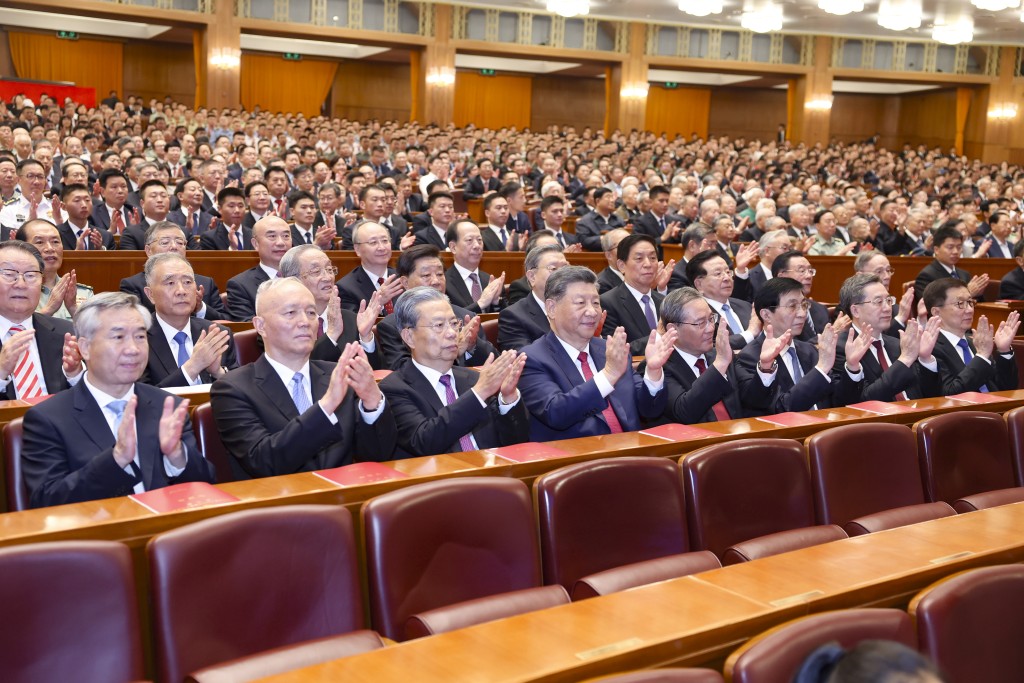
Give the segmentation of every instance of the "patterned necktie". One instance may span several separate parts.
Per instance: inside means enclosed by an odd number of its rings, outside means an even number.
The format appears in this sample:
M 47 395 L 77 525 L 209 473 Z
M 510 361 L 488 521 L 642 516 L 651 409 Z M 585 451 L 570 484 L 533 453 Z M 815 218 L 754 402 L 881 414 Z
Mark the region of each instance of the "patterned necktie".
M 452 378 L 448 374 L 440 376 L 439 381 L 445 388 L 445 404 L 451 406 L 456 400 L 456 396 L 452 384 Z M 459 441 L 460 447 L 462 451 L 470 451 L 475 450 L 472 440 L 469 433 L 460 437 Z
M 621 433 L 623 429 L 609 401 L 606 400 L 606 406 L 602 413 L 611 433 Z M 593 373 L 588 363 L 588 356 L 586 352 L 580 352 L 578 356 L 584 378 L 587 382 L 593 379 Z
M 386 315 L 393 313 L 394 307 L 392 300 L 384 304 L 384 310 Z M 385 282 L 385 278 L 379 277 L 377 282 L 378 286 L 382 286 Z
M 127 400 L 116 400 L 108 403 L 105 407 L 114 415 L 113 434 L 116 440 L 119 428 L 123 418 L 123 414 L 127 404 Z M 133 459 L 128 465 L 132 471 L 134 478 L 132 485 L 133 487 L 142 483 L 142 473 L 140 467 Z
M 957 342 L 957 346 L 961 349 L 961 351 L 965 365 L 969 364 L 973 357 L 969 344 L 966 338 L 962 338 Z M 988 394 L 989 390 L 986 385 L 982 385 L 977 391 Z
M 37 398 L 46 394 L 45 386 L 41 384 L 41 378 L 37 367 L 31 355 L 30 350 L 26 350 L 17 365 L 13 374 L 17 399 L 21 400 Z M 20 325 L 15 325 L 10 328 L 10 336 L 18 332 L 24 331 L 24 327 Z
M 886 358 L 881 340 L 876 340 L 872 342 L 876 355 L 877 359 L 882 370 L 883 374 L 888 370 L 890 366 Z M 894 400 L 901 401 L 908 400 L 906 393 L 901 391 L 895 395 Z
M 293 376 L 291 393 L 292 399 L 300 415 L 307 411 L 312 405 L 310 397 L 305 388 L 304 376 L 297 371 Z
M 190 355 L 187 350 L 186 345 L 189 336 L 183 331 L 179 331 L 174 335 L 173 339 L 178 346 L 177 353 L 177 363 L 180 368 L 190 359 Z
M 718 401 L 712 408 L 712 409 L 717 421 L 723 421 L 732 419 L 723 401 Z M 700 356 L 697 360 L 695 364 L 700 376 L 703 375 L 707 369 L 707 364 L 704 358 Z
M 471 296 L 474 301 L 479 300 L 482 295 L 482 290 L 481 290 L 479 277 L 477 273 L 472 273 L 468 276 L 471 281 Z
M 723 312 L 730 330 L 733 334 L 738 334 L 742 332 L 742 327 L 739 321 L 732 312 L 731 308 L 727 302 L 722 307 Z
M 655 314 L 651 305 L 651 298 L 645 293 L 641 298 L 641 302 L 642 302 L 646 319 L 651 330 L 657 329 L 657 323 Z

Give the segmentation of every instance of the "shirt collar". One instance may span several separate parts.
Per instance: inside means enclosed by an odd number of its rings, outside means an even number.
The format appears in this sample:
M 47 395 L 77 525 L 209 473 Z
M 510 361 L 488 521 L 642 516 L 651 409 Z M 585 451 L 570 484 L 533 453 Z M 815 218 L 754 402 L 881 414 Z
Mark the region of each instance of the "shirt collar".
M 134 382 L 130 387 L 126 394 L 120 397 L 114 397 L 99 389 L 90 381 L 90 375 L 88 369 L 83 376 L 83 381 L 87 389 L 99 406 L 106 407 L 110 402 L 120 400 L 127 400 L 134 396 Z
M 19 325 L 25 329 L 34 329 L 32 316 L 31 314 L 22 322 L 11 321 L 4 317 L 0 316 L 0 340 L 5 339 L 9 332 L 11 327 L 15 325 Z
M 456 262 L 452 263 L 456 269 L 459 273 L 463 281 L 468 280 L 470 275 L 476 273 L 479 279 L 479 270 L 470 270 L 465 268 Z M 481 286 L 483 284 L 481 279 Z
M 265 356 L 268 362 L 281 379 L 287 390 L 291 393 L 292 381 L 295 371 L 273 359 L 269 354 L 265 353 Z M 310 372 L 309 360 L 307 359 L 302 368 L 298 371 L 304 378 L 307 387 L 312 391 Z
M 410 358 L 410 359 L 413 364 L 425 377 L 431 385 L 432 387 L 440 383 L 440 378 L 444 376 L 448 376 L 452 378 L 452 385 L 454 389 L 454 377 L 450 368 L 447 372 L 441 373 L 434 369 L 418 363 L 414 359 Z
M 159 313 L 155 313 L 154 316 L 161 330 L 168 341 L 169 345 L 174 340 L 174 336 L 179 332 L 184 332 L 190 341 L 192 337 L 190 326 L 190 324 L 186 324 L 185 328 L 179 329 L 175 328 L 160 317 Z
M 964 337 L 955 335 L 954 333 L 950 332 L 944 328 L 940 328 L 940 332 L 952 345 L 956 346 Z

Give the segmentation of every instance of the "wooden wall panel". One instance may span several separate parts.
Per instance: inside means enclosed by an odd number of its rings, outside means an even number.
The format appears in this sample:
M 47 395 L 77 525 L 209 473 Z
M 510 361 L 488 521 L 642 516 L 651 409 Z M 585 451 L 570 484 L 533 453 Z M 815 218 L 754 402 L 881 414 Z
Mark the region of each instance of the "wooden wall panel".
M 565 76 L 535 76 L 532 80 L 532 102 L 530 124 L 532 130 L 543 130 L 552 125 L 564 126 L 569 125 L 574 126 L 578 133 L 587 127 L 597 130 L 603 128 L 605 113 L 605 83 L 602 79 Z
M 644 128 L 660 135 L 663 131 L 670 137 L 681 135 L 688 138 L 694 133 L 701 138 L 707 138 L 710 111 L 711 93 L 710 88 L 695 88 L 685 87 L 674 89 L 667 89 L 659 85 L 651 85 L 648 94 Z
M 465 71 L 457 71 L 455 85 L 454 122 L 458 128 L 471 124 L 479 128 L 499 129 L 506 127 L 515 127 L 521 130 L 529 126 L 531 121 L 532 76 L 504 74 L 491 76 Z
M 848 143 L 862 141 L 878 135 L 880 144 L 890 148 L 897 142 L 899 101 L 895 96 L 848 94 L 841 93 L 835 95 L 831 115 L 830 129 L 832 138 Z
M 16 73 L 12 61 L 7 31 L 0 28 L 0 75 L 7 77 L 14 77 Z
M 768 141 L 775 139 L 778 125 L 787 120 L 787 91 L 782 89 L 759 88 L 717 88 L 712 90 L 708 128 L 708 134 L 712 136 L 723 135 Z
M 916 145 L 940 146 L 946 150 L 955 144 L 956 130 L 956 89 L 949 89 L 901 95 L 899 120 L 899 132 L 900 144 L 905 143 Z
M 134 95 L 142 97 L 147 101 L 152 98 L 162 99 L 168 95 L 190 107 L 194 106 L 195 92 L 195 72 L 193 48 L 192 44 L 165 43 L 153 41 L 128 41 L 124 47 L 123 70 L 123 90 L 124 96 Z
M 333 116 L 353 120 L 372 119 L 410 121 L 411 93 L 410 68 L 409 64 L 363 61 L 343 61 L 339 64 L 331 96 Z

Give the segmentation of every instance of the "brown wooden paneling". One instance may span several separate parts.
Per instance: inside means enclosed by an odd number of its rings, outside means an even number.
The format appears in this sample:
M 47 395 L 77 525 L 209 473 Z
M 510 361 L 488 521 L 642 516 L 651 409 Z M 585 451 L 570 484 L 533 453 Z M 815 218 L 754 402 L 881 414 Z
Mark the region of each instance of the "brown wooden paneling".
M 7 31 L 0 29 L 0 74 L 9 77 L 14 77 L 16 74 L 11 56 L 10 48 Z
M 710 112 L 711 90 L 707 88 L 698 88 L 684 87 L 676 89 L 668 89 L 658 84 L 650 86 L 647 102 L 645 122 L 645 128 L 658 134 L 666 133 L 669 138 L 679 134 L 689 138 L 693 133 L 702 138 L 707 137 Z
M 124 45 L 123 76 L 123 92 L 125 96 L 135 95 L 148 100 L 152 98 L 162 99 L 168 96 L 191 107 L 194 103 L 195 95 L 195 73 L 193 48 L 191 44 L 166 43 L 151 41 L 131 41 Z
M 331 99 L 333 116 L 353 120 L 364 120 L 371 119 L 409 121 L 410 116 L 411 96 L 410 68 L 408 64 L 356 61 L 342 61 L 339 65 L 335 78 Z
M 709 136 L 728 135 L 735 137 L 758 138 L 762 140 L 774 140 L 779 123 L 787 121 L 786 102 L 786 90 L 772 89 L 717 88 L 712 90 L 708 130 Z
M 915 145 L 924 144 L 930 146 L 952 147 L 955 143 L 956 129 L 956 89 L 941 90 L 902 95 L 899 117 L 899 128 L 900 142 Z
M 534 130 L 543 130 L 552 125 L 564 126 L 569 125 L 574 126 L 578 132 L 587 127 L 597 130 L 603 127 L 605 112 L 605 85 L 602 79 L 564 76 L 535 76 L 532 80 L 532 105 L 530 126 Z
M 831 137 L 842 142 L 849 143 L 865 140 L 877 134 L 880 144 L 890 148 L 897 143 L 897 134 L 898 116 L 891 115 L 899 110 L 898 97 L 892 96 L 849 94 L 836 94 L 831 112 Z

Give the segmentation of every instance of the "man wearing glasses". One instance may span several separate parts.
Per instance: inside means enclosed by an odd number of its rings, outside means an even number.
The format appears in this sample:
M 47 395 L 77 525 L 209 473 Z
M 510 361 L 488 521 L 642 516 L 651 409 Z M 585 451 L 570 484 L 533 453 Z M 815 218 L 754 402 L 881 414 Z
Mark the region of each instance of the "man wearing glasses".
M 617 246 L 617 267 L 624 277 L 623 283 L 600 296 L 601 308 L 607 312 L 602 332 L 602 336 L 610 336 L 620 327 L 624 329 L 632 355 L 643 355 L 651 332 L 656 329 L 660 306 L 674 263 L 666 265 L 659 262 L 656 239 L 647 234 L 633 234 L 622 239 Z
M 22 193 L 0 210 L 0 224 L 3 230 L 3 239 L 11 239 L 14 233 L 26 221 L 41 218 L 49 220 L 56 225 L 64 221 L 63 216 L 53 216 L 50 201 L 42 195 L 46 187 L 46 174 L 43 165 L 35 159 L 26 159 L 18 163 L 17 168 L 18 185 Z
M 773 277 L 786 277 L 794 279 L 802 285 L 802 290 L 808 306 L 808 314 L 801 333 L 794 333 L 801 341 L 814 342 L 817 336 L 829 322 L 830 316 L 826 307 L 810 298 L 813 281 L 816 271 L 802 252 L 791 250 L 778 255 L 772 265 Z
M 929 284 L 942 278 L 953 278 L 959 280 L 969 291 L 969 296 L 981 301 L 989 280 L 988 274 L 972 277 L 970 273 L 957 267 L 962 251 L 963 236 L 955 227 L 943 226 L 934 233 L 933 244 L 935 260 L 923 269 L 916 278 L 914 288 L 916 300 L 920 300 Z
M 718 251 L 708 251 L 698 253 L 687 265 L 687 276 L 725 325 L 731 347 L 735 350 L 740 350 L 754 339 L 761 331 L 761 321 L 752 314 L 751 304 L 746 301 L 732 297 L 734 285 L 733 272 Z
M 976 302 L 967 286 L 960 279 L 944 278 L 933 282 L 924 291 L 924 301 L 929 315 L 941 320 L 940 334 L 934 349 L 942 384 L 942 395 L 953 395 L 968 391 L 984 392 L 1015 389 L 1018 385 L 1018 374 L 1011 344 L 1019 326 L 1019 315 L 1015 310 L 995 330 L 984 315 L 980 317 L 971 338 L 966 338 L 974 319 L 974 307 Z
M 856 273 L 874 275 L 878 277 L 880 282 L 889 294 L 892 277 L 895 272 L 886 256 L 880 251 L 871 250 L 859 253 L 854 262 L 854 269 Z M 905 329 L 908 321 L 913 315 L 914 293 L 912 288 L 907 288 L 904 293 L 892 307 L 890 326 L 881 332 L 898 338 L 899 332 Z
M 352 236 L 354 249 L 360 260 L 360 265 L 336 282 L 342 307 L 353 312 L 359 311 L 364 302 L 368 303 L 375 293 L 379 293 L 379 302 L 381 309 L 377 315 L 387 315 L 393 311 L 393 301 L 402 291 L 401 282 L 394 270 L 388 267 L 391 256 L 391 237 L 389 231 L 378 223 L 364 222 L 353 227 Z
M 772 265 L 778 256 L 792 249 L 792 242 L 786 230 L 779 229 L 767 232 L 759 239 L 758 246 L 759 264 L 750 269 L 749 281 L 752 291 L 751 299 L 769 279 L 773 278 Z
M 892 312 L 897 300 L 890 295 L 879 276 L 868 273 L 860 273 L 846 280 L 840 291 L 840 309 L 852 319 L 852 328 L 840 334 L 837 342 L 836 359 L 832 372 L 833 382 L 841 381 L 840 373 L 849 372 L 855 375 L 864 373 L 858 400 L 896 401 L 938 396 L 943 393 L 937 363 L 933 353 L 941 322 L 938 318 L 933 318 L 922 328 L 915 318 L 908 321 L 906 328 L 898 338 L 883 333 L 892 328 Z
M 665 334 L 670 328 L 676 331 L 675 352 L 671 354 L 664 367 L 667 405 L 663 416 L 667 421 L 688 424 L 734 419 L 745 416 L 740 399 L 727 326 L 722 324 L 718 313 L 714 312 L 705 297 L 696 288 L 684 287 L 669 293 L 662 303 L 659 334 Z
M 380 387 L 391 404 L 398 428 L 398 456 L 421 456 L 498 447 L 523 442 L 529 439 L 529 417 L 517 386 L 526 357 L 510 349 L 489 360 L 476 371 L 454 365 L 460 351 L 459 337 L 463 322 L 455 313 L 444 294 L 431 287 L 421 286 L 409 290 L 398 299 L 393 316 L 403 339 L 410 351 L 411 359 L 382 381 Z

